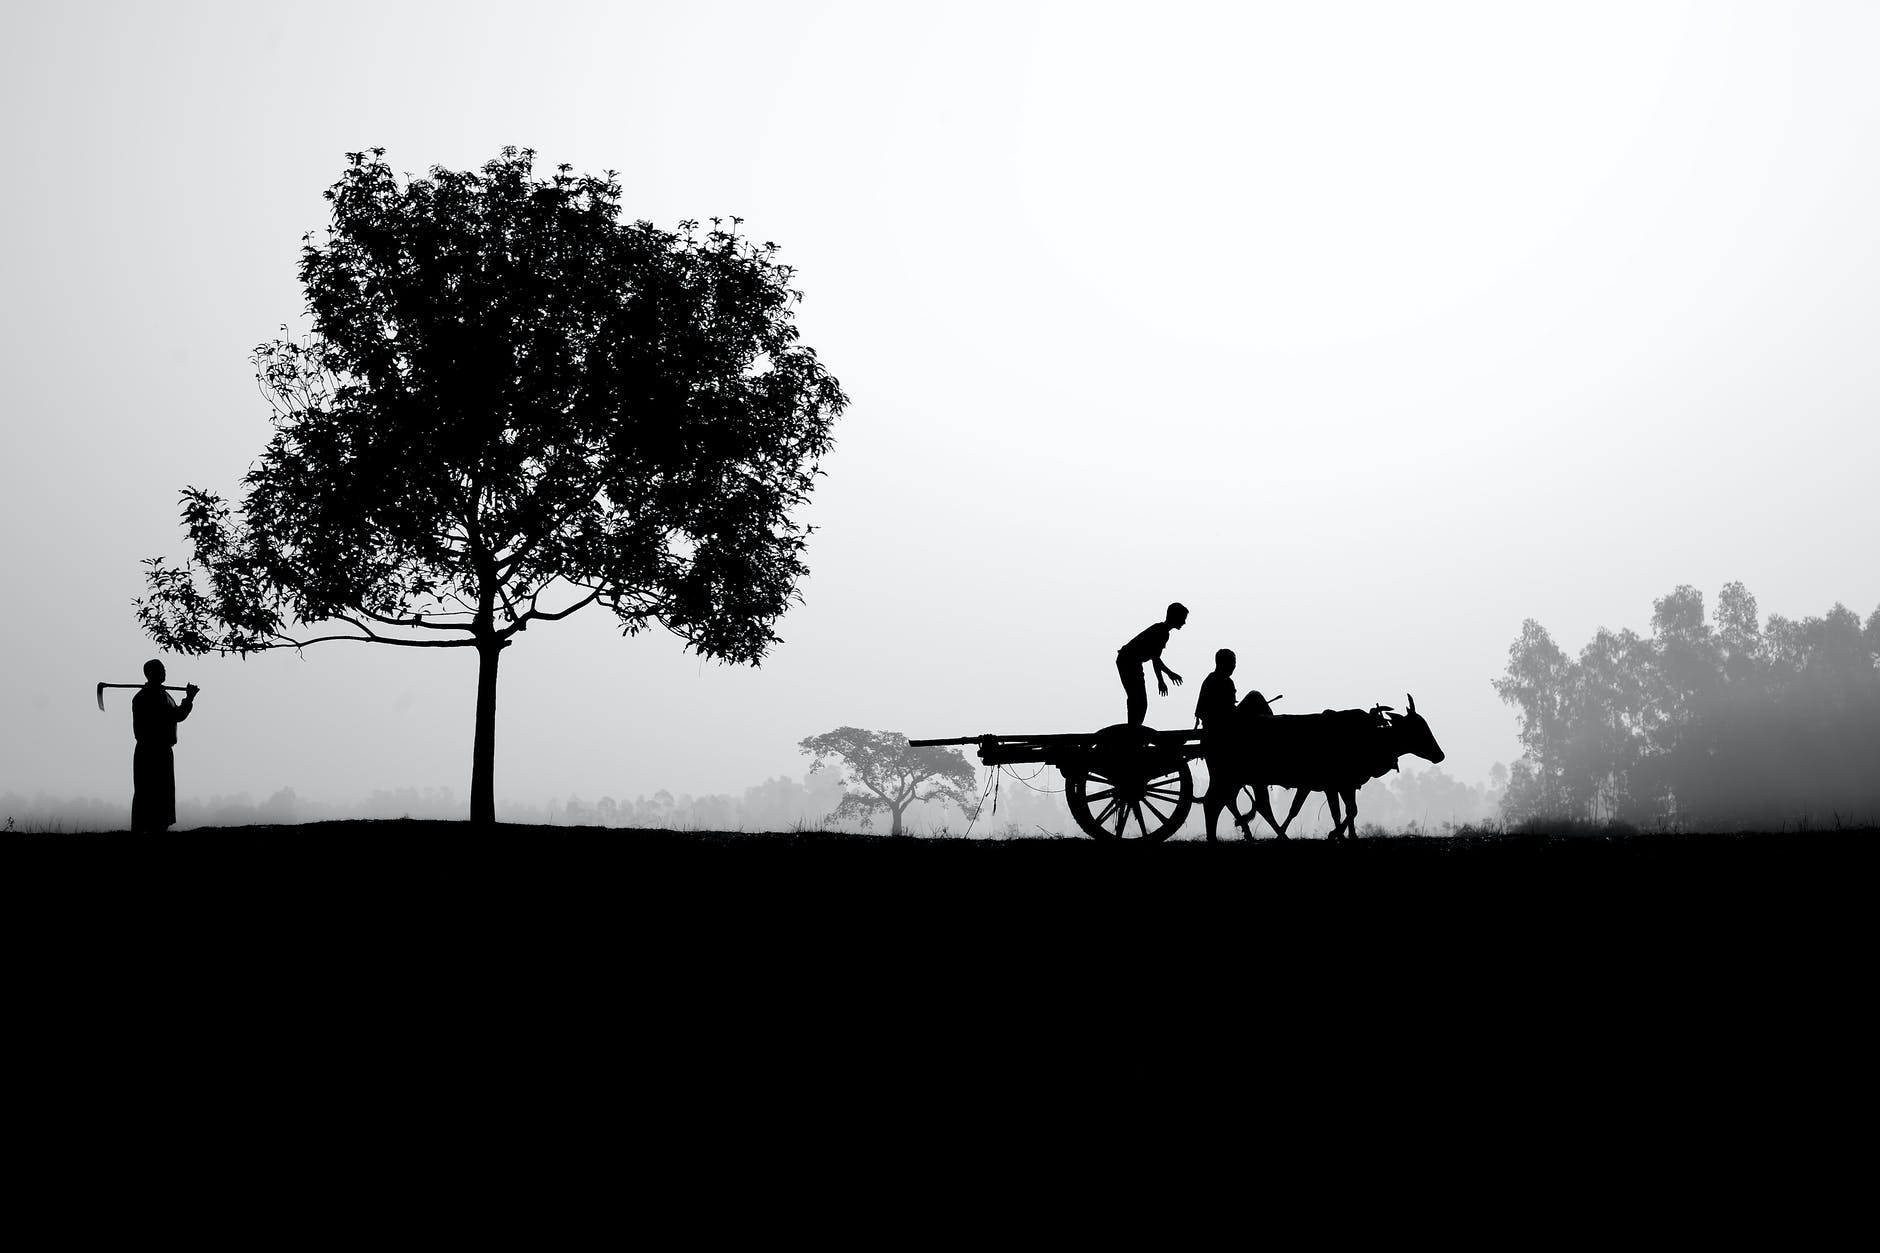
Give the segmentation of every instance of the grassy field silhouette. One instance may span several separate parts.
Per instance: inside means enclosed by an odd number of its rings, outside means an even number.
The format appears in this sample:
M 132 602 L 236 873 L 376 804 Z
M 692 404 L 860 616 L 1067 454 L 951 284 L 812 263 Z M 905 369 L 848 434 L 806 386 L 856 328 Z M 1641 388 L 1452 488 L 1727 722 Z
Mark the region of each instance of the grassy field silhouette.
M 533 893 L 526 908 L 553 911 L 554 896 L 604 911 L 615 895 L 635 896 L 639 908 L 678 912 L 714 897 L 740 896 L 758 910 L 877 908 L 886 902 L 999 901 L 1016 916 L 1076 915 L 1084 925 L 1162 915 L 1179 923 L 1190 910 L 1210 919 L 1300 918 L 1315 932 L 1332 915 L 1369 927 L 1382 916 L 1435 918 L 1442 912 L 1506 911 L 1525 901 L 1583 913 L 1612 908 L 1644 919 L 1715 910 L 1736 926 L 1868 893 L 1880 840 L 1876 828 L 1729 834 L 1612 832 L 1568 827 L 1557 833 L 1373 836 L 1356 840 L 1101 842 L 1083 838 L 920 838 L 809 830 L 778 833 L 651 830 L 392 819 L 190 829 L 152 837 L 120 832 L 12 832 L 0 838 L 0 856 L 16 886 L 34 881 L 165 884 L 192 893 L 251 895 L 256 884 L 288 896 L 375 895 L 385 907 L 430 908 L 445 890 L 490 895 Z

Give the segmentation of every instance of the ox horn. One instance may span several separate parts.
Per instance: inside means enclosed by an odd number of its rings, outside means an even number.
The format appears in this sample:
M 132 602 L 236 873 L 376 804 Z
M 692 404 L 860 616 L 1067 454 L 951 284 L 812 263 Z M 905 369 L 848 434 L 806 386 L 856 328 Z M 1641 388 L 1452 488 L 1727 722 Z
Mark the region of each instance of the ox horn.
M 1408 712 L 1413 715 L 1416 713 L 1414 699 L 1410 694 L 1406 693 L 1406 696 Z

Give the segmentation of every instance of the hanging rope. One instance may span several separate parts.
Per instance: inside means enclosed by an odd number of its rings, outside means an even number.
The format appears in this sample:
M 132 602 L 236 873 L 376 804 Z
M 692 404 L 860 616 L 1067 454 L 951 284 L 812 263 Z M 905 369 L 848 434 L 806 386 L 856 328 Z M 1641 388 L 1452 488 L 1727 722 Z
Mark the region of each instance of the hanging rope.
M 996 816 L 997 801 L 996 784 L 1002 767 L 993 766 L 989 775 L 987 786 L 981 797 L 980 802 L 976 807 L 962 838 L 968 838 L 980 814 L 984 812 L 986 799 L 989 794 L 993 800 L 993 811 Z
M 1008 776 L 1035 792 L 1048 795 L 1060 795 L 1064 793 L 1064 788 L 1042 788 L 1033 786 L 1030 781 L 1040 776 L 1050 766 L 1042 765 L 1029 776 L 1021 776 L 1007 766 L 1003 768 Z

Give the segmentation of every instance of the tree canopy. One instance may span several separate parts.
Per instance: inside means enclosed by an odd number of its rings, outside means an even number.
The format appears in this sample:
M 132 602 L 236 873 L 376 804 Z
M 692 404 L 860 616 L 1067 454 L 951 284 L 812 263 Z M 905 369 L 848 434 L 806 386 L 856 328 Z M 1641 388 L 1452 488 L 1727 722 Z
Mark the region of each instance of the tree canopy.
M 379 149 L 350 155 L 342 178 L 326 192 L 333 218 L 324 239 L 304 237 L 299 270 L 312 331 L 263 343 L 252 357 L 274 429 L 234 508 L 212 490 L 186 488 L 181 511 L 192 555 L 179 568 L 153 557 L 137 616 L 158 646 L 183 653 L 243 653 L 345 640 L 409 647 L 476 647 L 481 657 L 471 817 L 490 820 L 496 657 L 524 629 L 600 603 L 629 635 L 658 622 L 706 657 L 755 664 L 778 639 L 773 626 L 797 595 L 807 531 L 792 515 L 808 498 L 846 397 L 794 326 L 794 270 L 738 232 L 739 218 L 683 223 L 674 231 L 622 220 L 616 175 L 534 177 L 532 151 L 507 148 L 479 171 L 442 170 L 400 182 Z

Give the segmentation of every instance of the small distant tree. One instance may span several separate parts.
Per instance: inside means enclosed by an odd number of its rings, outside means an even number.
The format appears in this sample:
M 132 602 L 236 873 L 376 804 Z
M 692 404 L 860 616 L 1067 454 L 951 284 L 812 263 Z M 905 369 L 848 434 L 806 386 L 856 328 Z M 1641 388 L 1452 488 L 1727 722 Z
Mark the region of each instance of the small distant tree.
M 908 808 L 916 803 L 939 802 L 957 805 L 969 819 L 977 813 L 976 772 L 957 747 L 910 747 L 904 734 L 844 726 L 800 741 L 799 750 L 814 757 L 809 773 L 813 775 L 836 761 L 847 770 L 842 798 L 831 817 L 838 821 L 855 818 L 866 822 L 885 810 L 890 816 L 892 836 L 904 834 L 903 817 Z
M 306 237 L 299 268 L 313 333 L 262 345 L 253 358 L 275 427 L 234 511 L 210 490 L 186 489 L 181 513 L 193 554 L 182 568 L 151 558 L 138 620 L 160 648 L 185 654 L 254 652 L 346 640 L 406 648 L 474 648 L 479 659 L 470 802 L 471 820 L 492 823 L 498 657 L 524 630 L 599 603 L 629 635 L 661 623 L 703 656 L 755 665 L 777 640 L 772 625 L 796 598 L 806 531 L 791 515 L 807 498 L 846 397 L 793 326 L 792 270 L 721 222 L 669 231 L 620 219 L 620 187 L 613 175 L 533 177 L 531 151 L 508 149 L 478 172 L 441 170 L 402 183 L 377 150 L 351 154 L 343 177 L 326 193 L 333 219 L 325 242 Z

